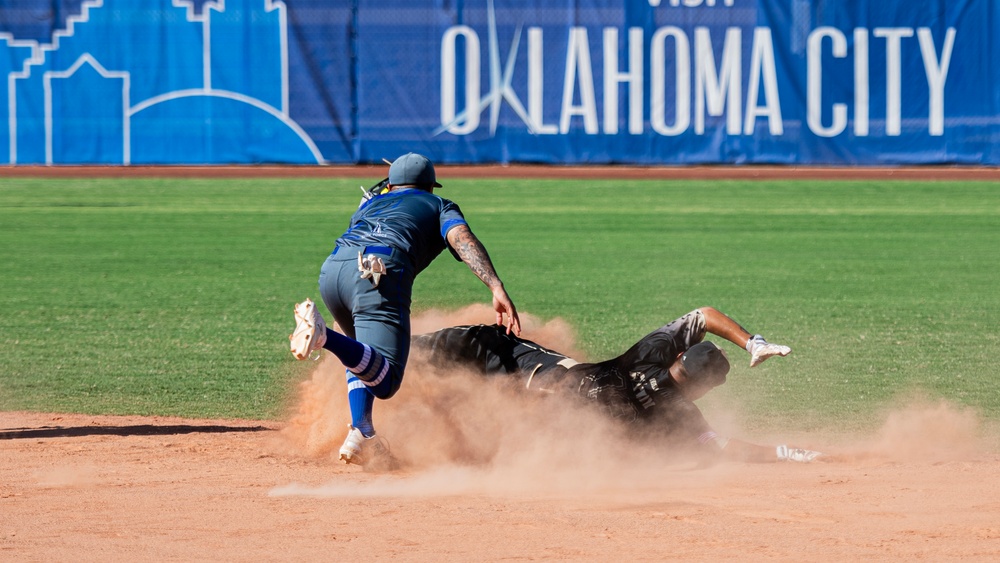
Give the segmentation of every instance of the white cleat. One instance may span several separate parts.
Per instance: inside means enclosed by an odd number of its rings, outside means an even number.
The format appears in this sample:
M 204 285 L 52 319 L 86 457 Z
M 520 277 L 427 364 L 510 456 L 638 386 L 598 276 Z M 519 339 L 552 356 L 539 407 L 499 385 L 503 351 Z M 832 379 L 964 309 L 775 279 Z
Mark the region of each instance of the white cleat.
M 291 353 L 299 360 L 307 359 L 315 351 L 321 350 L 326 341 L 326 324 L 312 300 L 307 298 L 301 303 L 295 304 L 294 315 L 297 323 L 294 332 L 289 336 Z
M 399 465 L 390 452 L 387 442 L 382 438 L 378 436 L 365 437 L 359 429 L 352 427 L 339 451 L 340 460 L 348 464 L 353 464 L 361 466 L 368 470 L 373 470 L 377 471 L 394 469 Z
M 747 342 L 746 349 L 751 355 L 750 367 L 754 367 L 758 365 L 769 358 L 776 356 L 788 356 L 791 352 L 791 347 L 766 342 L 764 338 L 759 335 L 755 335 Z
M 790 447 L 785 445 L 780 445 L 776 447 L 776 456 L 779 461 L 789 461 L 801 463 L 808 463 L 823 455 L 821 452 L 799 448 Z

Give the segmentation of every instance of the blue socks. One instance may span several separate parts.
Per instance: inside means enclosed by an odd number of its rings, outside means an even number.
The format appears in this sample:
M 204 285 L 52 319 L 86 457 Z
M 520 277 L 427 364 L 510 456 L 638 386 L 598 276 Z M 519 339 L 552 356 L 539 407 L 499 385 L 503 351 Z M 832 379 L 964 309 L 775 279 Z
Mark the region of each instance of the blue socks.
M 372 413 L 374 400 L 375 396 L 370 392 L 366 386 L 351 373 L 347 371 L 348 401 L 352 418 L 352 426 L 358 429 L 366 437 L 370 437 L 375 435 L 374 428 L 372 422 Z
M 337 356 L 344 365 L 349 368 L 356 366 L 360 363 L 364 355 L 366 346 L 358 341 L 336 332 L 327 327 L 326 330 L 326 341 L 323 348 Z
M 385 398 L 391 395 L 391 378 L 386 378 L 392 368 L 384 356 L 369 346 L 351 338 L 327 328 L 327 338 L 324 348 L 337 356 L 347 369 L 348 399 L 352 417 L 352 426 L 359 430 L 367 437 L 372 437 L 375 433 L 372 421 L 372 414 L 374 398 L 381 393 Z

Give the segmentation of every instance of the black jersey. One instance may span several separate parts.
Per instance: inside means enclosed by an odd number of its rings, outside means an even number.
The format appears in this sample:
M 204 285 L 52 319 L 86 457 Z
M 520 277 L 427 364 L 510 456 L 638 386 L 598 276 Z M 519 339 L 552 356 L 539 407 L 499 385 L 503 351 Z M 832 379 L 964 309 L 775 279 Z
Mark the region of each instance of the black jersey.
M 613 417 L 628 422 L 655 420 L 659 429 L 679 437 L 691 437 L 703 443 L 714 438 L 715 434 L 696 405 L 681 394 L 669 372 L 670 367 L 682 353 L 705 337 L 705 320 L 703 314 L 696 310 L 650 333 L 618 357 L 598 363 L 580 363 L 528 340 L 506 333 L 504 327 L 496 325 L 476 325 L 447 328 L 431 334 L 415 337 L 414 346 L 426 350 L 434 362 L 456 362 L 486 375 L 505 374 L 521 378 L 529 389 L 563 390 L 576 393 L 599 405 Z
M 644 420 L 651 423 L 659 430 L 680 438 L 692 438 L 704 443 L 717 436 L 696 405 L 683 396 L 674 379 L 670 376 L 669 369 L 684 351 L 703 340 L 705 335 L 705 317 L 700 311 L 695 310 L 648 334 L 623 354 L 610 360 L 594 364 L 580 364 L 571 368 L 565 376 L 569 380 L 578 380 L 577 392 L 603 406 L 611 416 L 629 422 Z
M 648 416 L 661 409 L 656 408 L 658 404 L 676 405 L 679 391 L 668 371 L 681 353 L 703 340 L 705 333 L 704 316 L 698 311 L 694 311 L 650 333 L 618 357 L 595 364 L 581 364 L 573 367 L 565 377 L 579 380 L 578 392 L 605 404 L 622 403 L 615 408 L 616 416 L 631 419 Z

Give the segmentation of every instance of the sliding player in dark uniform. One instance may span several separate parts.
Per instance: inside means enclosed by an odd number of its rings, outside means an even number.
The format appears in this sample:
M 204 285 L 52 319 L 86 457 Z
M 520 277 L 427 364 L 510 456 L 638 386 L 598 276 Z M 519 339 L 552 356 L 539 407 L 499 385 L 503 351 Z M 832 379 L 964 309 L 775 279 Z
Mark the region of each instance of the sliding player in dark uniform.
M 721 337 L 745 349 L 751 356 L 751 368 L 774 356 L 786 356 L 792 351 L 789 347 L 768 343 L 761 335 L 752 335 L 730 318 L 714 308 L 703 306 L 650 333 L 619 356 L 599 363 L 580 363 L 560 353 L 505 332 L 503 327 L 482 325 L 452 327 L 416 337 L 413 345 L 429 354 L 431 361 L 439 364 L 453 362 L 472 368 L 485 375 L 506 375 L 520 379 L 526 389 L 575 395 L 596 403 L 613 417 L 629 423 L 642 422 L 713 455 L 736 460 L 759 462 L 786 460 L 805 462 L 819 456 L 818 452 L 785 446 L 763 446 L 720 436 L 712 429 L 694 402 L 713 388 L 724 383 L 730 367 L 726 354 L 712 342 L 703 341 L 707 332 Z

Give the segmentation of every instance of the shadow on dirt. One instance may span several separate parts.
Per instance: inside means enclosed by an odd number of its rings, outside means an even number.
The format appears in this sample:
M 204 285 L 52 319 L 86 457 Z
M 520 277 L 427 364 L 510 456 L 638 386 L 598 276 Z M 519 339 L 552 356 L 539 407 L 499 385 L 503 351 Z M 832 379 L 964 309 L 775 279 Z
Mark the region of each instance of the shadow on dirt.
M 264 426 L 192 425 L 185 424 L 177 425 L 150 425 L 109 426 L 46 427 L 34 428 L 23 428 L 0 430 L 0 440 L 6 440 L 40 438 L 78 437 L 100 435 L 131 436 L 146 436 L 171 435 L 197 433 L 221 433 L 270 431 L 275 429 Z

